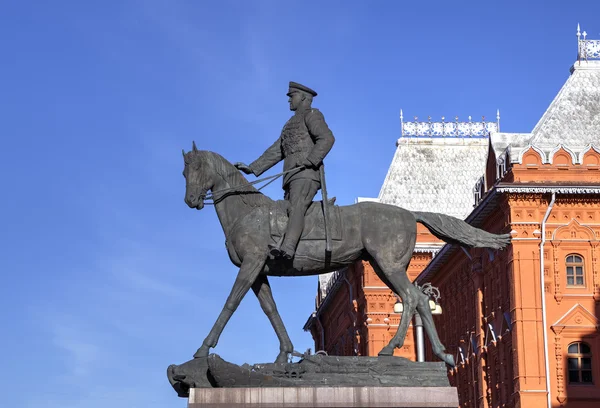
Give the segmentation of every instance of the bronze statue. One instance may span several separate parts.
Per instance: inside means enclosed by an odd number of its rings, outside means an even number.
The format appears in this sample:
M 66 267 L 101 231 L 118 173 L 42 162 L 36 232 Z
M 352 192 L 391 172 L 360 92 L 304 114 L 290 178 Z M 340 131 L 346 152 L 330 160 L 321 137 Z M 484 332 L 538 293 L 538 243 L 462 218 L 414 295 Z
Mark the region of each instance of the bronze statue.
M 321 187 L 325 191 L 322 181 L 323 177 L 323 161 L 333 146 L 335 139 L 321 112 L 311 106 L 313 98 L 318 95 L 314 90 L 295 82 L 290 82 L 288 91 L 290 110 L 296 112 L 287 122 L 283 128 L 280 136 L 260 157 L 249 165 L 237 162 L 235 167 L 247 174 L 253 174 L 259 176 L 279 162 L 284 159 L 284 172 L 297 168 L 299 170 L 286 173 L 283 179 L 284 198 L 288 203 L 288 215 L 289 219 L 283 241 L 269 246 L 270 252 L 274 257 L 282 257 L 289 260 L 293 258 L 304 227 L 304 217 L 317 192 Z
M 198 150 L 194 143 L 192 152 L 184 153 L 184 176 L 186 180 L 185 202 L 191 208 L 200 210 L 204 207 L 207 191 L 211 191 L 216 211 L 226 236 L 226 247 L 231 261 L 240 268 L 232 289 L 218 318 L 192 360 L 178 366 L 173 365 L 168 368 L 168 379 L 181 396 L 191 387 L 212 386 L 209 374 L 209 350 L 215 347 L 225 326 L 250 288 L 257 297 L 263 310 L 270 321 L 280 342 L 280 349 L 275 363 L 284 363 L 294 350 L 271 293 L 268 276 L 299 276 L 316 275 L 339 269 L 360 259 L 370 261 L 377 275 L 391 290 L 402 298 L 404 309 L 397 332 L 388 344 L 380 351 L 379 356 L 392 356 L 395 348 L 403 345 L 408 328 L 415 311 L 420 314 L 434 354 L 448 365 L 454 366 L 453 356 L 447 353 L 437 334 L 429 304 L 429 297 L 412 284 L 406 273 L 416 243 L 416 223 L 422 223 L 439 239 L 468 247 L 483 247 L 501 249 L 510 243 L 510 234 L 493 234 L 471 226 L 458 218 L 436 213 L 409 211 L 399 207 L 375 202 L 364 202 L 346 206 L 332 206 L 331 211 L 332 228 L 336 237 L 328 257 L 323 231 L 323 215 L 319 201 L 310 206 L 305 222 L 304 232 L 292 260 L 269 257 L 269 246 L 277 242 L 278 226 L 282 220 L 281 203 L 272 200 L 255 189 L 232 164 L 216 153 Z M 303 163 L 290 154 L 290 166 Z M 272 147 L 274 158 L 279 157 L 276 149 Z M 308 157 L 321 159 L 321 155 Z

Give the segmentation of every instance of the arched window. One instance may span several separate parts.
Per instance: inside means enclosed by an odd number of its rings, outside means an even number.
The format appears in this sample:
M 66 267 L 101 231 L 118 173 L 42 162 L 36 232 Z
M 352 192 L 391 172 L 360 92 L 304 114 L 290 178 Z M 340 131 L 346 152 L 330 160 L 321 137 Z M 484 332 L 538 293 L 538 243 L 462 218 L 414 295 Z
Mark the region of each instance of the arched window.
M 567 286 L 584 286 L 584 267 L 583 258 L 579 255 L 575 254 L 571 254 L 566 257 L 566 268 L 567 282 Z
M 569 383 L 589 384 L 593 383 L 592 376 L 592 369 L 591 364 L 592 356 L 590 348 L 588 344 L 581 342 L 576 342 L 569 345 L 568 350 L 568 361 Z

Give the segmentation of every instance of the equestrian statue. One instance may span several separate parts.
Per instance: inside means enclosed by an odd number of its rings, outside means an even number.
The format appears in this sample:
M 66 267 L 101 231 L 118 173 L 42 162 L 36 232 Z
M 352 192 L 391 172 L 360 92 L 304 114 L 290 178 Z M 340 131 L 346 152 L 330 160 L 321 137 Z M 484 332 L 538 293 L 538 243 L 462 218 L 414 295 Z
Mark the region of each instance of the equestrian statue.
M 215 323 L 192 360 L 179 366 L 173 365 L 167 369 L 169 380 L 176 390 L 209 385 L 205 379 L 210 349 L 215 347 L 227 323 L 246 294 L 252 289 L 279 339 L 280 347 L 275 363 L 284 365 L 295 352 L 272 295 L 268 276 L 299 276 L 318 275 L 340 269 L 359 260 L 369 261 L 380 279 L 403 301 L 404 308 L 396 334 L 379 353 L 380 359 L 392 356 L 395 348 L 402 347 L 411 320 L 416 311 L 420 314 L 434 354 L 449 366 L 455 366 L 453 355 L 447 353 L 437 334 L 427 296 L 409 280 L 406 271 L 415 248 L 417 223 L 423 224 L 437 237 L 447 242 L 469 247 L 501 249 L 510 243 L 510 234 L 493 234 L 474 227 L 457 218 L 438 213 L 411 211 L 395 206 L 376 202 L 362 202 L 346 206 L 332 205 L 323 194 L 323 201 L 312 201 L 316 193 L 324 185 L 323 160 L 333 145 L 334 138 L 321 113 L 310 106 L 316 91 L 290 81 L 289 93 L 290 109 L 295 112 L 285 125 L 279 138 L 261 157 L 249 165 L 238 162 L 234 165 L 217 153 L 197 149 L 195 142 L 191 151 L 183 153 L 186 185 L 185 202 L 192 209 L 202 210 L 206 200 L 211 197 L 226 238 L 226 248 L 231 262 L 240 268 L 230 293 Z M 259 192 L 240 172 L 259 175 L 284 160 L 283 185 L 286 200 L 275 201 Z

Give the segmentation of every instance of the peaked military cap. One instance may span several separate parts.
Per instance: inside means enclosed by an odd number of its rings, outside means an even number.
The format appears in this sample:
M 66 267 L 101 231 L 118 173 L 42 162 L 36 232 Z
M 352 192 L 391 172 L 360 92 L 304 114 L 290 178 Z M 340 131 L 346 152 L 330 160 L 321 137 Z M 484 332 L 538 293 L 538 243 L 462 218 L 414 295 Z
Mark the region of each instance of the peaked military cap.
M 317 96 L 317 92 L 305 86 L 295 82 L 291 81 L 289 83 L 289 90 L 287 95 L 289 96 L 293 91 L 300 90 L 306 92 L 312 95 L 313 96 Z

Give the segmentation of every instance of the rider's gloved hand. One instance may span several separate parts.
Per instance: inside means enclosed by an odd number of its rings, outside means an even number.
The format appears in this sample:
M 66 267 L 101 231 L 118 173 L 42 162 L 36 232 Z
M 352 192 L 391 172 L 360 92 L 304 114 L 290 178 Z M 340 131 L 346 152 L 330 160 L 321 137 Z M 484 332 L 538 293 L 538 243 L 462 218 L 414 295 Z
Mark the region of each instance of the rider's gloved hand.
M 238 162 L 234 164 L 235 167 L 246 174 L 254 174 L 251 168 L 247 165 L 241 162 Z

